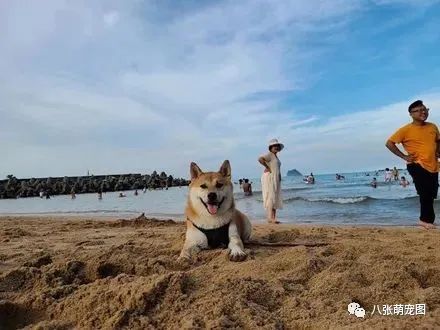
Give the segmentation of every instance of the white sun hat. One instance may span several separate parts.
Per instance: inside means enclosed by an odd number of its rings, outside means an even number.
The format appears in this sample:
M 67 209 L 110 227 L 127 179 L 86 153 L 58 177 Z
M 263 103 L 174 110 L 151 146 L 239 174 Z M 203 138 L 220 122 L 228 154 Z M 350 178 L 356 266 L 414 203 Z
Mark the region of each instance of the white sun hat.
M 284 144 L 283 144 L 276 139 L 271 139 L 269 142 L 269 148 L 274 145 L 280 145 L 280 149 L 281 151 L 284 147 Z

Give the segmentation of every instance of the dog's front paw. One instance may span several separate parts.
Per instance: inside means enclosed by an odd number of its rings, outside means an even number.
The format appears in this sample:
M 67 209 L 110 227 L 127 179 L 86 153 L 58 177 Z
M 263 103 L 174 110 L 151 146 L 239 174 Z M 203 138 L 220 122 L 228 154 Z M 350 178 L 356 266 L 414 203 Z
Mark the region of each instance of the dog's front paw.
M 191 257 L 187 256 L 182 256 L 182 255 L 178 257 L 177 260 L 176 260 L 179 265 L 184 266 L 188 266 L 191 262 Z
M 229 260 L 231 261 L 238 262 L 246 260 L 247 254 L 239 248 L 232 248 L 229 254 Z
M 180 255 L 177 259 L 178 262 L 189 261 L 191 260 L 191 257 L 187 255 Z

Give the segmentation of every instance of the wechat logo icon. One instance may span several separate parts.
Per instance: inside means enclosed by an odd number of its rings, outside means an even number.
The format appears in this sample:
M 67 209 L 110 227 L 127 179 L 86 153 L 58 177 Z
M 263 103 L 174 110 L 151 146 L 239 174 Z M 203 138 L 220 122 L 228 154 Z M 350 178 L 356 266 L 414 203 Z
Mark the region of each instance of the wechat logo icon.
M 358 303 L 354 302 L 348 304 L 348 311 L 350 315 L 354 315 L 359 318 L 364 318 L 366 313 L 364 308 L 361 307 Z

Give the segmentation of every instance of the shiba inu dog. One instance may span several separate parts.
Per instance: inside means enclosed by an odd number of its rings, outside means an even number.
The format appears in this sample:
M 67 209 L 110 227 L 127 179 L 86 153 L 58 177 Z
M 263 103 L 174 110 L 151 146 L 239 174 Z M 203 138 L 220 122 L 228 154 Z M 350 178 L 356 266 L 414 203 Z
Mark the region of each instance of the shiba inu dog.
M 190 259 L 192 253 L 197 253 L 202 249 L 215 248 L 221 246 L 229 247 L 229 259 L 233 261 L 241 261 L 246 258 L 243 243 L 249 240 L 252 228 L 249 219 L 242 213 L 236 209 L 233 196 L 233 188 L 231 180 L 231 169 L 229 161 L 225 160 L 218 172 L 204 172 L 193 162 L 190 166 L 191 182 L 189 186 L 189 194 L 185 212 L 187 229 L 185 242 L 182 250 L 179 259 Z

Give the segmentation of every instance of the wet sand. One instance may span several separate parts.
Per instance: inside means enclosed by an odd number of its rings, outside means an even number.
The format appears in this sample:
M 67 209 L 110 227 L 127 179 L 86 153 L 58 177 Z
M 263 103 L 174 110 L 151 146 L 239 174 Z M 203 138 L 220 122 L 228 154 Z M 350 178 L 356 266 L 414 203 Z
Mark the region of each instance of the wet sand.
M 226 328 L 257 329 L 377 328 L 428 329 L 440 328 L 440 230 L 425 230 L 415 227 L 343 227 L 258 224 L 254 226 L 253 240 L 267 245 L 247 245 L 248 259 L 240 263 L 229 262 L 226 250 L 219 249 L 203 251 L 188 264 L 176 262 L 184 240 L 185 228 L 183 224 L 170 221 L 158 221 L 141 217 L 135 220 L 35 216 L 31 217 L 0 217 L 0 329 L 121 329 L 219 329 Z M 372 315 L 373 305 L 426 304 L 426 315 L 380 315 L 377 311 Z M 347 306 L 352 300 L 357 302 L 367 311 L 364 319 L 348 314 Z M 323 246 L 287 246 L 293 243 L 329 243 Z

